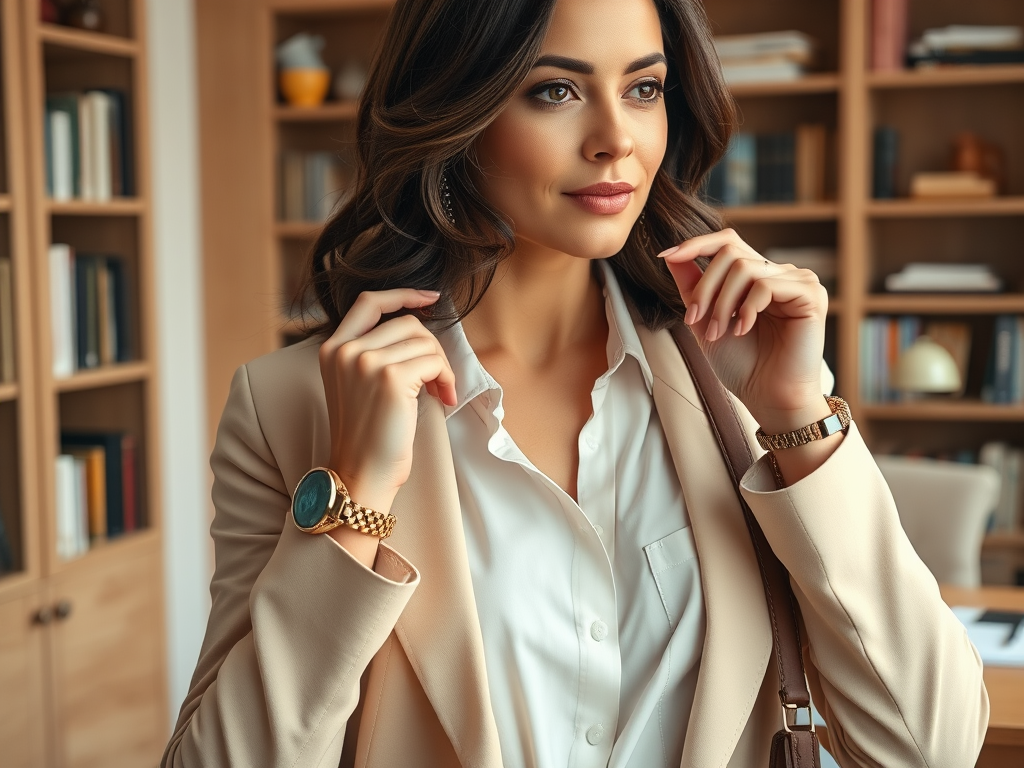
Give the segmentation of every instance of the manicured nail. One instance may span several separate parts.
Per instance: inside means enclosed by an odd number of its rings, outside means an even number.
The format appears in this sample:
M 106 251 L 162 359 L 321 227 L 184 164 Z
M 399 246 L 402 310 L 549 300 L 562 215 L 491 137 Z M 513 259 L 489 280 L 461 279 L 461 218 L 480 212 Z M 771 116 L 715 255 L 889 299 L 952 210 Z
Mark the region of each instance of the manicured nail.
M 684 321 L 688 325 L 692 325 L 696 321 L 698 310 L 698 304 L 692 303 L 687 306 Z
M 707 341 L 714 341 L 718 338 L 719 330 L 719 323 L 717 319 L 712 319 L 708 325 L 705 337 Z
M 664 258 L 677 252 L 680 248 L 682 247 L 678 245 L 668 249 L 658 254 L 658 258 Z
M 738 337 L 743 335 L 743 328 L 744 324 L 742 319 L 739 318 L 738 317 L 733 330 L 734 336 Z
M 424 295 L 431 298 L 435 298 L 435 299 L 440 297 L 440 292 L 431 290 L 426 290 L 420 289 L 419 292 Z

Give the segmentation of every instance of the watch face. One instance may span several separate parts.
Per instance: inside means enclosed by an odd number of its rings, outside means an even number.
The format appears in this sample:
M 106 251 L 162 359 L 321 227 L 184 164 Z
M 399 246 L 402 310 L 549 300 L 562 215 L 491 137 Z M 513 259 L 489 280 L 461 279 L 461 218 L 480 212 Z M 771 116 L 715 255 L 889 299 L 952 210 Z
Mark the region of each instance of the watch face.
M 333 485 L 332 479 L 326 471 L 319 470 L 308 473 L 296 489 L 292 505 L 293 514 L 295 522 L 300 528 L 312 528 L 320 523 L 328 509 L 332 499 Z

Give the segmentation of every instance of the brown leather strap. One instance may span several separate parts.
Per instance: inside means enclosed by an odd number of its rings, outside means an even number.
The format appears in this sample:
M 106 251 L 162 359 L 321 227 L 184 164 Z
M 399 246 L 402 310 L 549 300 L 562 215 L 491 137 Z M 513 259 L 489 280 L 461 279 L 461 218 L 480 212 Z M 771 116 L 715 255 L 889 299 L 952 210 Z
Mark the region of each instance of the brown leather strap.
M 809 707 L 811 699 L 806 680 L 797 615 L 798 607 L 790 585 L 788 572 L 771 549 L 758 522 L 739 491 L 740 480 L 753 463 L 753 457 L 731 397 L 716 375 L 689 327 L 678 322 L 672 329 L 673 336 L 694 381 L 717 440 L 728 465 L 754 546 L 761 574 L 773 632 L 773 645 L 777 661 L 781 700 L 786 709 Z

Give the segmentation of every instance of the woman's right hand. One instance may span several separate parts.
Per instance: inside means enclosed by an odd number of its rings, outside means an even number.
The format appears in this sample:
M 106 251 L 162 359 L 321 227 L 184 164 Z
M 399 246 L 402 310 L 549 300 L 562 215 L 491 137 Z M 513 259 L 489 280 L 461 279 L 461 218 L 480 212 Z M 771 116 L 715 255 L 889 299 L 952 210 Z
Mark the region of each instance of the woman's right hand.
M 456 405 L 454 373 L 436 337 L 415 317 L 409 314 L 378 324 L 383 314 L 429 306 L 438 300 L 438 293 L 408 289 L 361 293 L 332 336 L 320 347 L 319 358 L 330 423 L 331 445 L 330 465 L 344 481 L 354 502 L 381 512 L 388 512 L 398 491 L 410 475 L 417 416 L 417 398 L 422 387 L 448 405 Z

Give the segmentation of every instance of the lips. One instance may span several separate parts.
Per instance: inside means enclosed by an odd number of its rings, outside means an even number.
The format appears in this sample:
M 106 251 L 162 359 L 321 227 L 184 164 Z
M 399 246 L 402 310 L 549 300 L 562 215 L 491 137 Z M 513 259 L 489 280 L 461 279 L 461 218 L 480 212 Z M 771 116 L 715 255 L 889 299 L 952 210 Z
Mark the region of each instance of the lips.
M 602 215 L 610 215 L 620 213 L 628 207 L 631 195 L 635 188 L 630 184 L 622 182 L 602 182 L 570 192 L 564 193 L 571 199 L 586 210 L 592 213 Z

